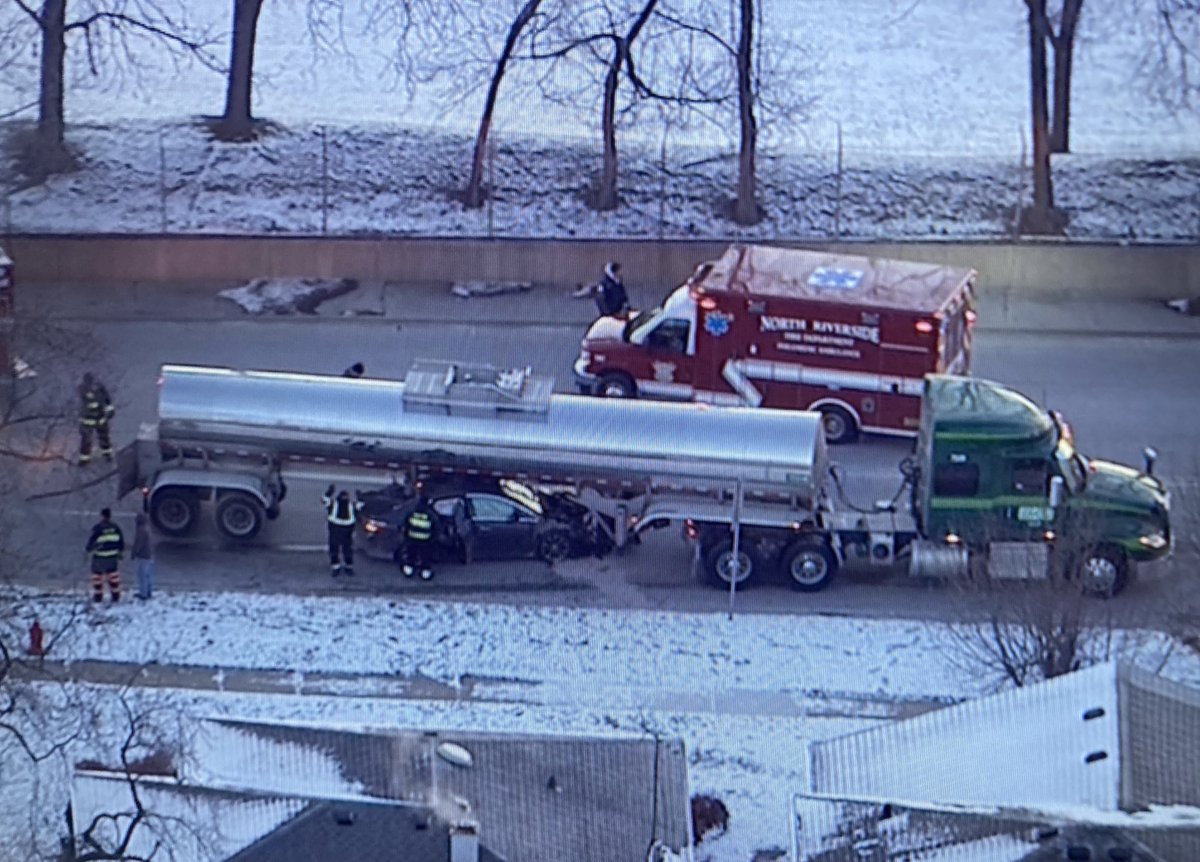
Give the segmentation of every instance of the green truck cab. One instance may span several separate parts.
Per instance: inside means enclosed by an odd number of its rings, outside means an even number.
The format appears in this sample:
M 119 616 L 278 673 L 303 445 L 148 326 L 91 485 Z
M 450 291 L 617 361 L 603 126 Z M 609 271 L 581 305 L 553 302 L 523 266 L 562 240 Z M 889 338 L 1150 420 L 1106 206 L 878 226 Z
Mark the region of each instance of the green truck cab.
M 926 377 L 911 507 L 921 536 L 968 548 L 974 554 L 988 554 L 999 545 L 1045 546 L 1046 576 L 1057 573 L 1079 579 L 1086 591 L 1113 596 L 1126 586 L 1134 563 L 1160 559 L 1170 554 L 1169 495 L 1163 483 L 1151 474 L 1154 450 L 1148 450 L 1145 471 L 1086 457 L 1076 450 L 1070 428 L 1059 414 L 1044 409 L 1012 389 L 978 379 L 932 374 Z

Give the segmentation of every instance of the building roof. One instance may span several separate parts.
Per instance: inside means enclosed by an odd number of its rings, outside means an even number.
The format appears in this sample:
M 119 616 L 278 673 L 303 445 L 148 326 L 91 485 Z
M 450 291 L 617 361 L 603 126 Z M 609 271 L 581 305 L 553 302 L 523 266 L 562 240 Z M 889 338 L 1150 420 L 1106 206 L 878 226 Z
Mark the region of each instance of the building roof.
M 689 845 L 690 833 L 685 753 L 680 740 L 575 738 L 507 734 L 373 730 L 353 731 L 305 726 L 215 719 L 206 721 L 197 736 L 194 761 L 201 765 L 195 775 L 183 777 L 215 786 L 347 800 L 384 799 L 429 807 L 445 821 L 468 813 L 479 823 L 481 842 L 508 860 L 643 860 L 654 837 L 675 850 Z M 452 743 L 468 751 L 473 764 L 463 767 L 437 753 L 444 743 Z
M 709 291 L 735 291 L 759 295 L 809 299 L 875 308 L 892 308 L 933 315 L 954 303 L 962 288 L 974 278 L 975 270 L 945 265 L 765 246 L 733 244 L 718 259 L 701 265 L 688 282 L 690 286 Z
M 1134 859 L 1200 859 L 1200 771 L 1194 767 L 1200 746 L 1200 692 L 1123 663 L 1109 662 L 1045 682 L 941 709 L 904 721 L 813 744 L 810 748 L 810 789 L 803 797 L 839 805 L 897 806 L 951 823 L 1003 833 L 992 821 L 1077 830 L 1076 840 L 1123 842 L 1145 854 Z

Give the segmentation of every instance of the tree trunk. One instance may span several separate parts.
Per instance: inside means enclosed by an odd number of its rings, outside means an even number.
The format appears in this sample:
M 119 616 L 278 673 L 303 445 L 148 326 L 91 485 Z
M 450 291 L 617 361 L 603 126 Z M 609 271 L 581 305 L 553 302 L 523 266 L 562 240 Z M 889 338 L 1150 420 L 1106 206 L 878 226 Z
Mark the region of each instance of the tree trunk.
M 470 208 L 479 208 L 484 204 L 483 180 L 488 139 L 490 133 L 494 111 L 500 85 L 520 34 L 537 12 L 542 0 L 527 0 L 510 27 L 500 56 L 496 62 L 485 100 L 485 104 L 477 133 L 473 151 L 470 177 L 463 195 L 463 203 Z
M 1050 152 L 1055 153 L 1068 153 L 1070 144 L 1069 137 L 1071 87 L 1073 64 L 1073 47 L 1083 0 L 1064 0 L 1061 26 L 1057 37 L 1052 37 L 1054 65 L 1052 118 L 1050 134 Z
M 755 97 L 753 85 L 752 63 L 754 12 L 754 0 L 741 0 L 741 26 L 736 61 L 737 67 L 740 131 L 739 168 L 734 218 L 738 224 L 747 225 L 756 223 L 761 217 L 756 195 L 756 144 L 757 130 L 755 114 Z
M 65 22 L 67 0 L 44 0 L 40 17 L 42 49 L 37 135 L 45 156 L 52 160 L 66 155 L 64 131 L 65 124 L 64 109 Z
M 617 205 L 617 178 L 618 174 L 615 119 L 616 96 L 620 69 L 627 51 L 627 44 L 622 40 L 618 40 L 604 83 L 602 106 L 602 169 L 593 204 L 597 210 L 606 211 L 615 209 Z
M 1045 13 L 1046 0 L 1025 0 L 1030 12 L 1028 18 L 1030 66 L 1033 193 L 1033 205 L 1023 216 L 1022 231 L 1029 233 L 1054 233 L 1055 213 L 1050 159 L 1048 110 L 1046 46 L 1048 39 L 1048 25 Z
M 613 57 L 605 78 L 602 105 L 602 145 L 603 153 L 601 174 L 593 202 L 597 210 L 614 210 L 618 204 L 618 158 L 616 142 L 616 124 L 615 120 L 616 100 L 620 72 L 622 65 L 630 66 L 632 78 L 631 55 L 632 45 L 651 16 L 658 0 L 647 0 L 624 38 L 617 38 Z
M 253 68 L 257 26 L 263 0 L 234 0 L 231 56 L 227 82 L 227 91 L 225 109 L 219 124 L 219 135 L 226 140 L 246 140 L 253 137 L 252 96 Z

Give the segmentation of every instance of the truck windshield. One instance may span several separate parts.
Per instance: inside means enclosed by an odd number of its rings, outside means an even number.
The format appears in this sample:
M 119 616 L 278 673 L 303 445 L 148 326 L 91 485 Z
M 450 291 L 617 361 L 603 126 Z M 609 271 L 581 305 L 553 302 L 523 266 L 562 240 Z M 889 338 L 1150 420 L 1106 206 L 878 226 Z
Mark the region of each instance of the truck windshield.
M 1060 437 L 1056 447 L 1054 456 L 1067 487 L 1072 494 L 1076 494 L 1082 491 L 1086 484 L 1086 470 L 1083 463 L 1083 459 L 1075 449 L 1072 442 L 1065 437 Z
M 662 308 L 656 308 L 651 310 L 640 312 L 629 320 L 625 325 L 622 332 L 622 340 L 629 343 L 632 334 L 656 316 L 662 313 Z

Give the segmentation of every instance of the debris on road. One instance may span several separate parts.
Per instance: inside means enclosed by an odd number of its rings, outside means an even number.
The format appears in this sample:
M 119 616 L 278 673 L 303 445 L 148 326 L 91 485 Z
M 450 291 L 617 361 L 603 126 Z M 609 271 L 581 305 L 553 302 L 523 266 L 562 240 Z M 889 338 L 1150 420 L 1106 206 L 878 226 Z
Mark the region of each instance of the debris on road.
M 219 295 L 235 302 L 249 314 L 315 314 L 319 305 L 327 300 L 350 293 L 359 287 L 355 279 L 288 278 L 260 278 L 238 287 L 221 291 Z
M 1183 298 L 1165 302 L 1169 308 L 1183 314 L 1191 316 L 1200 316 L 1200 297 L 1195 297 L 1191 298 Z
M 494 282 L 472 281 L 470 282 L 457 282 L 451 288 L 451 293 L 461 298 L 468 298 L 478 296 L 494 296 L 512 293 L 518 293 L 529 292 L 532 288 L 532 284 L 528 282 Z

